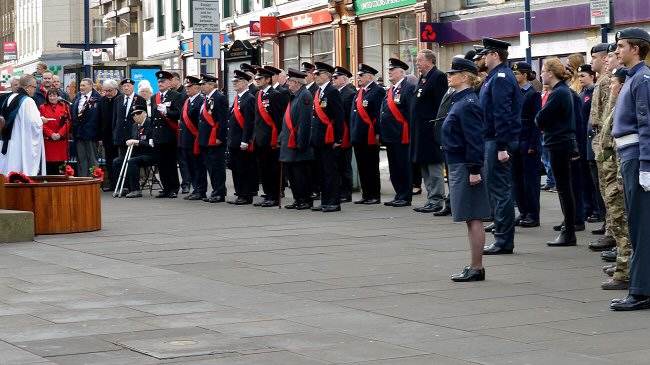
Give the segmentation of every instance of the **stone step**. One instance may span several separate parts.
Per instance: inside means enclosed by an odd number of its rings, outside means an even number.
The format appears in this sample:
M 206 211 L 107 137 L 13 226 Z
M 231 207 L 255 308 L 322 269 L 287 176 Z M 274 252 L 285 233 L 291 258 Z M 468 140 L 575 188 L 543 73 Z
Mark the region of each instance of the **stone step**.
M 6 210 L 0 209 L 0 243 L 24 242 L 33 241 L 35 235 L 34 230 L 34 217 L 33 213 L 28 211 Z

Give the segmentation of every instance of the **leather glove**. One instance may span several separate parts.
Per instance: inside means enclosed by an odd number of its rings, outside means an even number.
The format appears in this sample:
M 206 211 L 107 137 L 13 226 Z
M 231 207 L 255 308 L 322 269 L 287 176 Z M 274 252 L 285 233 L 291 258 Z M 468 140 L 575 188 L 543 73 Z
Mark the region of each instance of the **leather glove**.
M 640 184 L 643 188 L 645 192 L 650 192 L 650 172 L 644 171 L 640 171 L 639 174 L 639 182 Z

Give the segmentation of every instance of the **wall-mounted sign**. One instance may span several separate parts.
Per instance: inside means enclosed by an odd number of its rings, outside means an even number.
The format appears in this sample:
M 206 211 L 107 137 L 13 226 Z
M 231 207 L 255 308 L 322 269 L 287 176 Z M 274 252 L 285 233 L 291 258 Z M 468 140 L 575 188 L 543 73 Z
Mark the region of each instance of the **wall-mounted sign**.
M 249 35 L 253 37 L 254 36 L 260 36 L 260 21 L 250 21 L 249 24 Z
M 4 57 L 4 61 L 8 61 L 17 60 L 17 43 L 15 42 L 4 42 L 3 47 Z
M 380 11 L 415 4 L 418 0 L 356 0 L 354 3 L 354 8 L 357 15 L 360 15 Z
M 426 43 L 436 42 L 437 36 L 437 35 L 434 29 L 436 23 L 428 22 L 421 22 L 420 25 L 420 42 L 428 42 Z
M 298 15 L 286 18 L 280 19 L 278 22 L 278 31 L 281 32 L 292 30 L 330 22 L 333 20 L 332 16 L 327 9 L 322 10 L 310 13 Z
M 271 16 L 261 16 L 260 19 L 260 37 L 269 37 L 276 36 L 278 32 L 278 21 L 277 17 Z
M 590 11 L 591 25 L 595 25 L 610 24 L 610 0 L 590 0 Z

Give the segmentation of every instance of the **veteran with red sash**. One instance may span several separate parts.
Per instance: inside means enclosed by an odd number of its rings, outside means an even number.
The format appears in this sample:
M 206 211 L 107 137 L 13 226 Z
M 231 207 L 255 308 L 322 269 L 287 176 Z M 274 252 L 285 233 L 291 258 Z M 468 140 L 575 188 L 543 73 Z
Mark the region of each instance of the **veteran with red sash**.
M 201 93 L 200 79 L 192 76 L 186 76 L 184 85 L 188 96 L 184 103 L 179 124 L 179 146 L 181 150 L 181 155 L 187 165 L 193 190 L 192 193 L 184 198 L 186 200 L 201 200 L 206 197 L 207 185 L 207 171 L 203 164 L 200 152 L 199 143 L 199 121 L 201 113 L 201 108 L 205 102 L 205 98 Z
M 183 105 L 183 100 L 181 94 L 171 89 L 171 81 L 173 77 L 171 73 L 166 71 L 160 71 L 155 74 L 157 75 L 159 92 L 151 97 L 151 104 L 153 132 L 154 151 L 156 155 L 163 190 L 155 198 L 176 198 L 180 185 L 178 175 L 177 161 L 178 129 L 178 125 Z
M 353 182 L 351 160 L 352 162 L 352 151 L 350 137 L 350 113 L 352 109 L 352 103 L 356 94 L 356 88 L 348 82 L 352 75 L 347 69 L 340 66 L 335 66 L 332 76 L 332 83 L 339 92 L 343 106 L 344 117 L 342 145 L 336 149 L 337 165 L 341 179 L 341 202 L 351 202 L 352 198 Z
M 381 141 L 386 148 L 389 167 L 390 179 L 396 194 L 393 200 L 383 203 L 387 206 L 399 207 L 410 206 L 412 198 L 412 174 L 409 153 L 409 124 L 410 116 L 409 111 L 411 99 L 415 86 L 407 80 L 405 72 L 410 67 L 400 59 L 390 58 L 388 67 L 389 73 L 388 78 L 392 85 L 388 90 L 386 97 L 382 104 L 380 121 L 381 131 Z
M 241 70 L 235 70 L 232 82 L 234 89 L 237 94 L 229 112 L 227 142 L 230 153 L 230 166 L 232 173 L 235 192 L 238 198 L 227 203 L 238 205 L 243 205 L 252 204 L 252 198 L 254 193 L 257 189 L 258 181 L 256 171 L 256 163 L 255 159 L 253 137 L 255 114 L 255 96 L 249 89 L 249 82 L 253 78 Z
M 359 173 L 362 192 L 362 199 L 354 202 L 356 204 L 380 204 L 379 152 L 379 145 L 380 125 L 379 120 L 381 105 L 386 93 L 384 89 L 375 82 L 375 76 L 379 71 L 365 64 L 359 64 L 358 83 L 360 88 L 352 104 L 352 110 L 350 120 L 350 134 Z
M 285 208 L 301 210 L 310 209 L 313 204 L 311 196 L 311 181 L 310 164 L 314 159 L 314 153 L 310 143 L 311 133 L 311 125 L 313 105 L 313 97 L 305 85 L 306 74 L 293 68 L 288 68 L 288 83 L 289 89 L 292 93 L 290 104 L 288 105 L 283 118 L 282 130 L 280 134 L 280 161 L 285 164 L 287 174 L 294 199 L 293 203 L 285 206 Z
M 203 199 L 204 202 L 216 203 L 224 202 L 227 194 L 226 183 L 225 160 L 225 154 L 227 135 L 227 127 L 229 111 L 227 98 L 217 89 L 217 78 L 213 76 L 203 74 L 200 82 L 202 91 L 205 96 L 205 100 L 201 106 L 198 130 L 198 142 L 203 164 L 209 176 L 212 189 L 210 196 Z

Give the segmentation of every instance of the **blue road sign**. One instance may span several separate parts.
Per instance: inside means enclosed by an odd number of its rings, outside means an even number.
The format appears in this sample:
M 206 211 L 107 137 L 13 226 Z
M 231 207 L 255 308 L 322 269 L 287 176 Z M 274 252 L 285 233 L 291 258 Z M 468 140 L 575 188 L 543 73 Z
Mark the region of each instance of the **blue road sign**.
M 214 57 L 214 47 L 215 43 L 214 41 L 213 34 L 201 34 L 200 39 L 200 43 L 201 55 L 204 57 Z

